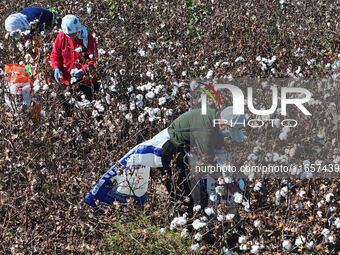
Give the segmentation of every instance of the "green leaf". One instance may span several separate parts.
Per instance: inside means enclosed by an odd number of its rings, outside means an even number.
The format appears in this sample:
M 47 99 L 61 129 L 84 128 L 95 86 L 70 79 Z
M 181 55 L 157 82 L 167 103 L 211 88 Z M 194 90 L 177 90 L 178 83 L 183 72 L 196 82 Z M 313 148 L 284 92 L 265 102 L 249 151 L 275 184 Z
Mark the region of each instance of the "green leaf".
M 42 190 L 46 191 L 47 190 L 51 187 L 49 184 L 45 184 L 42 186 Z

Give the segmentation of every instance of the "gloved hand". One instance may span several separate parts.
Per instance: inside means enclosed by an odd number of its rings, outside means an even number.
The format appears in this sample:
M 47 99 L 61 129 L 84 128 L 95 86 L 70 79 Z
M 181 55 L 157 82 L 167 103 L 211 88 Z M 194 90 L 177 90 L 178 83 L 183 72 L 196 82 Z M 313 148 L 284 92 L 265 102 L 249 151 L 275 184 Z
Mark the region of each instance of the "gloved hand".
M 84 72 L 81 70 L 77 70 L 79 71 L 71 72 L 71 76 L 76 78 L 80 78 L 81 76 Z
M 55 80 L 59 83 L 61 78 L 62 78 L 61 72 L 60 72 L 59 68 L 55 68 L 54 71 L 54 76 Z

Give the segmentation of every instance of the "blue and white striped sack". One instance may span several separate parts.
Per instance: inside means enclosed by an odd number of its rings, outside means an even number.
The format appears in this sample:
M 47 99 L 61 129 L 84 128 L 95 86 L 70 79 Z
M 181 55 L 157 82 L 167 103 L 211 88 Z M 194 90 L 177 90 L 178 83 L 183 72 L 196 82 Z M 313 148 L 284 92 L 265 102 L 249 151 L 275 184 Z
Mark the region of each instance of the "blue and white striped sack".
M 102 176 L 96 184 L 86 196 L 84 202 L 97 209 L 99 209 L 97 204 L 111 205 L 115 201 L 122 203 L 127 203 L 127 198 L 132 198 L 141 205 L 144 205 L 146 197 L 151 167 L 162 167 L 162 147 L 170 138 L 169 134 L 166 128 L 151 139 L 139 144 L 132 149 Z M 118 175 L 118 170 L 120 169 L 124 172 Z

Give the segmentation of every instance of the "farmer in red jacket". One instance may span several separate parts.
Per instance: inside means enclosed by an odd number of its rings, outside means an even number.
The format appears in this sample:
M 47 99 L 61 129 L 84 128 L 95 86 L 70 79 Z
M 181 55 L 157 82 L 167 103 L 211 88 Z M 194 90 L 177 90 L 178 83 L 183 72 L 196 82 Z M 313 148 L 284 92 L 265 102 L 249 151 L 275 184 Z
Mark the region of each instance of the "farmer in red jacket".
M 61 91 L 68 90 L 72 95 L 75 89 L 76 92 L 82 91 L 88 100 L 92 100 L 93 96 L 92 89 L 96 91 L 100 88 L 94 73 L 95 69 L 95 62 L 98 52 L 95 40 L 92 35 L 87 32 L 86 28 L 82 26 L 78 18 L 73 15 L 66 15 L 62 20 L 61 28 L 63 32 L 60 32 L 57 37 L 50 57 L 55 79 L 59 84 L 61 82 Z M 64 110 L 69 112 L 69 108 Z

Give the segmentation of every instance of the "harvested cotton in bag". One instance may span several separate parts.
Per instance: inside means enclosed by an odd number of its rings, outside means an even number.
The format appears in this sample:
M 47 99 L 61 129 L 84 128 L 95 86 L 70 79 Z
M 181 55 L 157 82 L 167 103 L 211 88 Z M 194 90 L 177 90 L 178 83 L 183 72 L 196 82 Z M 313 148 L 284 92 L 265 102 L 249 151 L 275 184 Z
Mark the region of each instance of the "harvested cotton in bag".
M 162 162 L 161 158 L 162 154 L 162 147 L 164 143 L 170 139 L 170 137 L 167 129 L 165 129 L 152 138 L 134 147 L 110 169 L 105 173 L 91 190 L 89 194 L 85 197 L 84 202 L 97 209 L 96 201 L 109 205 L 111 205 L 115 201 L 125 204 L 128 198 L 132 198 L 141 205 L 144 205 L 146 197 L 150 171 L 150 167 L 162 167 Z M 123 171 L 123 175 L 118 175 L 117 173 L 120 167 Z M 126 174 L 129 170 L 133 173 L 130 175 Z M 113 180 L 118 183 L 114 185 Z

